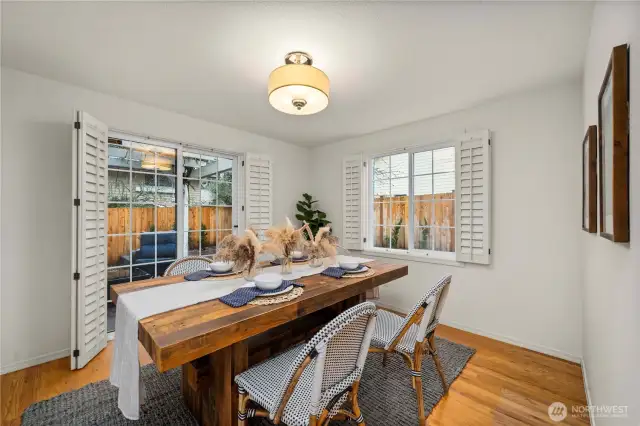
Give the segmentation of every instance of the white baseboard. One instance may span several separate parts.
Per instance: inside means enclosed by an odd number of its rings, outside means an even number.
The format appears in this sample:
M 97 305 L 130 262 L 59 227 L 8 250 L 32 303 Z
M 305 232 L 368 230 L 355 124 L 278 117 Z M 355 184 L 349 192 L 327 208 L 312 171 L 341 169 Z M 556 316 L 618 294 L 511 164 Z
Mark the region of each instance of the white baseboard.
M 70 349 L 64 349 L 59 351 L 53 352 L 32 358 L 25 360 L 20 361 L 4 366 L 0 366 L 0 374 L 4 374 L 30 367 L 65 357 L 70 357 Z
M 551 348 L 535 344 L 524 342 L 514 338 L 493 333 L 460 324 L 452 321 L 442 322 L 442 324 L 465 331 L 493 339 L 538 352 L 558 358 L 581 364 L 582 359 L 581 357 Z M 403 310 L 390 305 L 376 301 L 376 305 L 399 312 L 407 313 Z
M 587 375 L 587 371 L 584 359 L 581 359 L 581 368 L 583 377 L 584 387 L 585 392 L 588 406 L 592 406 L 592 402 L 590 393 L 590 389 L 588 384 Z M 596 422 L 594 416 L 590 416 L 590 422 L 591 426 L 596 426 Z

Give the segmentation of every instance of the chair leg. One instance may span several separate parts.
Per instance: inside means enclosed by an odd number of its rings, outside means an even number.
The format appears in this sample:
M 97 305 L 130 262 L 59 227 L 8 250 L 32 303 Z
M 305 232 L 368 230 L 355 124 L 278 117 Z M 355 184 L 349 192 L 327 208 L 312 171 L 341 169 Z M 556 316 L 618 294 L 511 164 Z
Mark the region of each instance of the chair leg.
M 383 358 L 382 363 L 383 367 L 385 367 L 387 366 L 388 356 L 388 352 L 384 352 L 383 354 Z
M 353 385 L 352 394 L 352 406 L 353 412 L 355 416 L 355 421 L 359 424 L 357 425 L 365 426 L 366 424 L 360 409 L 358 401 L 358 397 L 359 381 L 355 381 Z
M 238 415 L 238 426 L 247 426 L 247 416 L 246 407 L 248 399 L 248 394 L 246 394 L 244 390 L 240 389 L 239 390 Z
M 430 352 L 440 379 L 443 391 L 443 395 L 447 394 L 449 389 L 441 362 L 435 344 L 435 334 L 431 333 L 428 337 L 428 341 L 430 348 Z
M 413 364 L 414 368 L 411 373 L 414 382 L 416 393 L 419 422 L 419 426 L 425 426 L 426 422 L 423 393 L 422 380 L 421 370 L 422 364 L 422 346 L 420 343 L 416 343 L 415 347 L 414 360 Z

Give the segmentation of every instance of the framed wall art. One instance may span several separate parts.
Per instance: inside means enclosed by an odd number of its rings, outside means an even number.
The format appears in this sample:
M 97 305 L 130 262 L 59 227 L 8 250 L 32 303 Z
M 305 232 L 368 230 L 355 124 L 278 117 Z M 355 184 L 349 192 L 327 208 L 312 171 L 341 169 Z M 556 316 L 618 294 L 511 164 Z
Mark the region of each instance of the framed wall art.
M 587 232 L 592 233 L 597 233 L 597 137 L 597 126 L 593 125 L 588 128 L 583 140 L 582 145 L 583 178 L 582 181 L 582 229 Z
M 599 161 L 600 189 L 600 235 L 614 242 L 629 242 L 629 100 L 629 66 L 627 45 L 620 45 L 613 49 L 601 88 L 598 99 Z

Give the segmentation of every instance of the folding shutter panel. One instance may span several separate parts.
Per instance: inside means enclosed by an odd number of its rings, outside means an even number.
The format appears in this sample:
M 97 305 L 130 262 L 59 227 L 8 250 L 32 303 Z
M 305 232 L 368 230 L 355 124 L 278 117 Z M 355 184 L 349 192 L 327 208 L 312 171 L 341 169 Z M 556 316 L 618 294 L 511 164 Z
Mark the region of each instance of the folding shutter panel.
M 489 264 L 491 251 L 490 241 L 491 219 L 491 151 L 489 130 L 466 135 L 460 140 L 456 150 L 457 160 L 456 176 L 457 206 L 456 210 L 457 214 L 456 222 L 457 232 L 456 257 L 458 261 L 483 264 Z
M 262 240 L 264 237 L 264 232 L 271 226 L 272 222 L 272 160 L 267 156 L 260 154 L 247 154 L 245 159 L 246 163 L 246 183 L 245 187 L 246 195 L 246 228 L 253 228 Z
M 84 112 L 76 112 L 73 142 L 73 195 L 74 201 L 72 271 L 74 275 L 72 295 L 72 369 L 83 367 L 107 345 L 107 240 L 106 236 L 108 131 L 107 126 Z
M 364 238 L 363 228 L 364 223 L 363 206 L 365 189 L 363 183 L 364 175 L 362 155 L 354 155 L 345 158 L 343 161 L 343 231 L 342 246 L 348 249 L 362 250 Z

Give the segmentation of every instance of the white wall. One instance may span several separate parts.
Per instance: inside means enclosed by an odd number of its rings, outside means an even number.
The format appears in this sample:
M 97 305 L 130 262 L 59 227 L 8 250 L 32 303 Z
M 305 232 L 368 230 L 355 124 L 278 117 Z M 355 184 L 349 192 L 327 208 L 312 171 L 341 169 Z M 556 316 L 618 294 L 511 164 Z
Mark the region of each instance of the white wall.
M 284 220 L 284 216 L 294 211 L 296 200 L 309 189 L 306 174 L 308 163 L 308 150 L 268 138 L 198 120 L 16 71 L 2 68 L 3 149 L 1 162 L 2 196 L 1 250 L 3 255 L 1 275 L 2 289 L 1 313 L 2 373 L 69 354 L 70 341 L 70 264 L 72 199 L 70 190 L 71 176 L 71 122 L 74 108 L 87 111 L 113 128 L 242 153 L 246 152 L 267 153 L 274 157 L 274 220 Z
M 579 81 L 573 81 L 495 100 L 470 109 L 314 149 L 312 155 L 313 176 L 312 193 L 321 200 L 321 208 L 326 210 L 338 236 L 342 234 L 341 189 L 341 165 L 343 156 L 359 152 L 374 154 L 409 145 L 436 143 L 469 131 L 489 128 L 493 133 L 493 237 L 491 266 L 467 265 L 463 268 L 409 261 L 409 277 L 384 286 L 381 292 L 381 303 L 407 311 L 440 276 L 449 271 L 453 274 L 453 283 L 443 315 L 444 323 L 577 361 L 581 354 L 581 325 L 579 225 L 581 198 L 581 95 Z
M 629 417 L 625 419 L 597 418 L 597 425 L 640 425 L 640 218 L 640 137 L 634 137 L 640 127 L 640 67 L 640 2 L 627 3 L 597 2 L 595 8 L 585 64 L 583 86 L 584 129 L 598 122 L 597 98 L 613 46 L 625 43 L 631 44 L 631 87 L 630 190 L 631 244 L 615 244 L 595 234 L 582 233 L 580 241 L 583 248 L 583 319 L 583 356 L 591 403 L 597 405 L 606 404 L 629 405 Z

